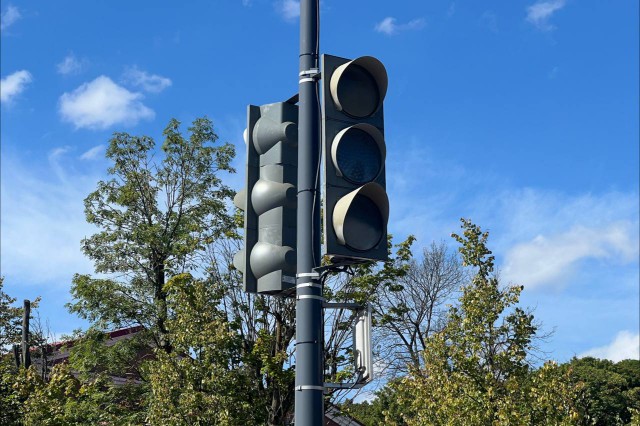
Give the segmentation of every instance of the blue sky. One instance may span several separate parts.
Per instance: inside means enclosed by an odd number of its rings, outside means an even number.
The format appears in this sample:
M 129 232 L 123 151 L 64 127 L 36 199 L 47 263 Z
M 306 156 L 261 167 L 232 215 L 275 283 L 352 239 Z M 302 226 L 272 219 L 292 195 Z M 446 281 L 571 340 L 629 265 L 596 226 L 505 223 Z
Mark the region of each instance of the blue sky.
M 384 112 L 387 149 L 387 185 L 391 206 L 390 230 L 398 240 L 415 233 L 419 247 L 448 237 L 458 229 L 460 216 L 469 218 L 492 233 L 490 239 L 504 281 L 525 285 L 522 300 L 553 335 L 543 348 L 557 361 L 588 354 L 615 360 L 639 356 L 639 166 L 638 3 L 624 0 L 404 1 L 321 1 L 321 52 L 346 57 L 374 55 L 386 65 L 390 81 Z M 42 296 L 41 314 L 58 336 L 83 324 L 64 310 L 73 273 L 92 273 L 92 264 L 80 253 L 79 240 L 95 231 L 84 220 L 82 200 L 105 174 L 104 148 L 114 131 L 151 135 L 158 139 L 171 116 L 187 123 L 204 114 L 213 119 L 220 138 L 239 147 L 235 165 L 242 171 L 246 105 L 282 101 L 298 92 L 298 5 L 294 0 L 192 1 L 179 6 L 174 2 L 71 1 L 67 3 L 2 1 L 1 44 L 1 264 L 7 292 L 21 299 Z M 242 175 L 228 176 L 227 183 L 240 190 Z

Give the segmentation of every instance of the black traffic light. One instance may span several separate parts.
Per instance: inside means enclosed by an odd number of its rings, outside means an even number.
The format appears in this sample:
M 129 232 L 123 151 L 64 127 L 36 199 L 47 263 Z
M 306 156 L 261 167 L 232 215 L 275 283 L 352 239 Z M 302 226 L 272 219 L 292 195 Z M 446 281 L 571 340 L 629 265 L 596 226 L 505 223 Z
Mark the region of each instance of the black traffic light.
M 382 63 L 374 57 L 366 56 L 351 60 L 323 54 L 322 67 L 323 95 L 322 122 L 325 196 L 324 210 L 324 222 L 326 253 L 336 263 L 366 260 L 387 260 L 387 225 L 389 214 L 389 203 L 385 188 L 385 154 L 383 104 L 388 84 L 387 73 Z
M 246 187 L 234 197 L 234 204 L 244 211 L 244 249 L 234 256 L 234 266 L 242 272 L 245 292 L 272 294 L 283 294 L 295 290 L 296 280 L 296 226 L 297 138 L 298 106 L 288 103 L 273 103 L 258 107 L 250 105 L 248 109 L 248 121 L 245 137 L 247 154 Z

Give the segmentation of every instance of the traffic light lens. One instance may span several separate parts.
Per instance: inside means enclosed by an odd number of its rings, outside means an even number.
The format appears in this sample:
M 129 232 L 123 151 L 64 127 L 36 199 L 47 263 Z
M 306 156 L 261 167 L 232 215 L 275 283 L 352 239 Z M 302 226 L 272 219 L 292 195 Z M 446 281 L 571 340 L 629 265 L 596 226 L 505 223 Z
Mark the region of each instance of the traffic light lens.
M 337 143 L 338 143 L 335 159 L 337 163 L 336 165 L 345 178 L 354 183 L 359 184 L 369 182 L 375 179 L 379 173 L 382 163 L 382 156 L 378 144 L 369 133 L 356 128 L 352 128 L 347 131 Z
M 345 218 L 344 227 L 344 236 L 346 246 L 353 250 L 360 251 L 368 251 L 377 246 L 381 239 L 385 228 L 385 224 L 381 213 L 377 205 L 369 198 L 358 193 L 354 198 L 350 205 Z
M 380 101 L 379 87 L 374 77 L 364 68 L 356 64 L 352 64 L 346 68 L 339 81 L 337 88 L 337 93 L 340 104 L 344 112 L 353 117 L 359 118 L 368 117 L 377 111 Z

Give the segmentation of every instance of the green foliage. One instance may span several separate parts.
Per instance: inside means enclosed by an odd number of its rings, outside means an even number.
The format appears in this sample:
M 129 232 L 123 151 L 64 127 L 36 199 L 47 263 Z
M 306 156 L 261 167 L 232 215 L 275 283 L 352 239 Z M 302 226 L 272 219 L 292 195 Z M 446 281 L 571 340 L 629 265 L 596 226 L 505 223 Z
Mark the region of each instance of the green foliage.
M 362 304 L 375 302 L 381 290 L 391 288 L 397 285 L 398 278 L 406 275 L 412 254 L 410 249 L 416 237 L 410 236 L 404 241 L 395 245 L 396 251 L 391 250 L 394 248 L 391 234 L 388 237 L 388 250 L 389 256 L 381 268 L 377 268 L 375 263 L 365 263 L 353 266 L 352 277 L 347 285 L 332 292 L 330 287 L 325 287 L 326 291 L 330 292 L 327 296 L 334 300 L 348 300 Z
M 399 397 L 398 390 L 399 379 L 393 379 L 375 393 L 375 398 L 371 401 L 365 401 L 361 403 L 353 403 L 350 399 L 340 405 L 341 410 L 348 414 L 367 426 L 375 426 L 387 424 L 405 425 L 402 416 L 403 408 L 399 403 Z M 388 423 L 385 418 L 393 419 Z
M 235 153 L 231 144 L 214 145 L 217 139 L 211 121 L 205 118 L 195 120 L 189 129 L 190 135 L 187 139 L 181 135 L 179 121 L 171 120 L 164 131 L 165 140 L 161 147 L 162 159 L 156 162 L 155 142 L 147 136 L 134 136 L 124 133 L 116 133 L 110 142 L 106 155 L 114 164 L 109 170 L 110 179 L 98 182 L 97 189 L 85 199 L 86 220 L 99 228 L 99 232 L 82 241 L 82 251 L 94 262 L 96 273 L 109 274 L 108 278 L 93 278 L 87 274 L 74 276 L 71 292 L 75 301 L 68 305 L 70 311 L 95 323 L 98 329 L 143 324 L 149 330 L 156 344 L 169 353 L 172 349 L 166 327 L 169 314 L 164 287 L 168 277 L 201 267 L 201 257 L 210 243 L 233 228 L 233 219 L 227 212 L 226 204 L 234 192 L 221 183 L 219 172 L 233 172 L 230 163 Z
M 2 350 L 9 345 L 18 343 L 20 339 L 20 327 L 22 315 L 22 308 L 12 306 L 16 301 L 16 299 L 11 297 L 3 291 L 4 282 L 4 278 L 0 276 L 0 350 Z
M 585 419 L 585 424 L 594 425 L 621 425 L 631 423 L 632 415 L 640 410 L 640 361 L 628 359 L 615 363 L 610 361 L 588 357 L 579 359 L 574 358 L 564 366 L 570 374 L 573 381 L 582 387 L 579 402 L 579 408 Z
M 70 366 L 82 380 L 89 380 L 97 373 L 102 373 L 111 376 L 120 377 L 141 376 L 140 372 L 141 356 L 151 354 L 151 349 L 148 343 L 150 339 L 146 330 L 142 330 L 125 339 L 120 340 L 108 345 L 106 343 L 108 334 L 94 328 L 89 329 L 68 343 L 69 349 L 69 356 L 68 361 Z
M 50 375 L 49 380 L 45 381 L 33 366 L 28 369 L 21 368 L 17 370 L 4 364 L 0 368 L 0 396 L 2 403 L 0 413 L 0 425 L 53 425 L 57 426 L 72 425 L 107 424 L 141 424 L 144 418 L 139 409 L 141 405 L 139 388 L 134 386 L 114 386 L 106 376 L 98 375 L 87 381 L 81 381 L 76 378 L 66 364 L 61 364 L 54 367 Z
M 473 268 L 475 274 L 470 284 L 462 288 L 459 304 L 450 308 L 448 320 L 442 331 L 429 337 L 424 354 L 424 367 L 418 368 L 393 387 L 398 395 L 399 419 L 390 411 L 386 413 L 387 424 L 429 425 L 487 425 L 572 424 L 578 416 L 572 405 L 574 393 L 568 379 L 555 364 L 548 363 L 536 371 L 531 371 L 527 358 L 536 330 L 532 315 L 517 306 L 522 286 L 501 287 L 494 273 L 494 258 L 487 246 L 488 233 L 468 221 L 462 220 L 463 235 L 452 235 L 461 244 L 460 251 L 464 265 Z
M 22 409 L 23 413 L 23 425 L 31 425 L 59 426 L 70 425 L 109 424 L 142 424 L 144 417 L 138 408 L 141 406 L 139 389 L 134 386 L 115 386 L 107 376 L 99 374 L 90 380 L 80 381 L 72 374 L 68 365 L 60 364 L 54 367 L 48 381 L 44 383 L 33 369 L 21 370 L 21 380 L 15 385 L 23 395 L 28 396 L 24 401 Z
M 15 385 L 17 381 L 17 377 L 18 371 L 10 356 L 0 357 L 0 424 L 10 426 L 20 424 L 21 413 L 20 415 L 21 400 L 15 390 Z
M 244 367 L 242 361 L 242 342 L 232 323 L 228 323 L 225 312 L 216 308 L 221 299 L 220 288 L 214 283 L 195 279 L 186 273 L 171 279 L 167 285 L 168 301 L 174 314 L 167 324 L 174 346 L 174 352 L 156 351 L 156 360 L 145 364 L 151 387 L 152 395 L 148 418 L 152 424 L 165 425 L 232 425 L 261 424 L 266 421 L 266 410 L 255 410 L 259 406 L 258 385 L 251 376 L 250 370 Z

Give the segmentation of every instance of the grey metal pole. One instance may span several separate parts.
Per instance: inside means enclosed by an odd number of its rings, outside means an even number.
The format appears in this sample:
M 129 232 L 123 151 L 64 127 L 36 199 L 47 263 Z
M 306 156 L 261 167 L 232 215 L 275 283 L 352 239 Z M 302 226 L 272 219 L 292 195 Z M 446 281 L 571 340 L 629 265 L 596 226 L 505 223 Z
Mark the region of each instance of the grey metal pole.
M 295 426 L 321 426 L 324 422 L 324 403 L 322 313 L 323 307 L 322 290 L 318 274 L 314 270 L 320 263 L 320 232 L 319 151 L 320 144 L 319 125 L 318 72 L 319 44 L 319 0 L 300 0 L 300 53 L 298 157 L 297 247 L 296 356 L 295 399 Z
M 22 347 L 22 363 L 25 369 L 31 365 L 31 361 L 29 343 L 30 338 L 29 337 L 30 332 L 29 329 L 30 305 L 30 300 L 24 300 L 24 305 L 22 323 L 22 337 L 21 341 Z

